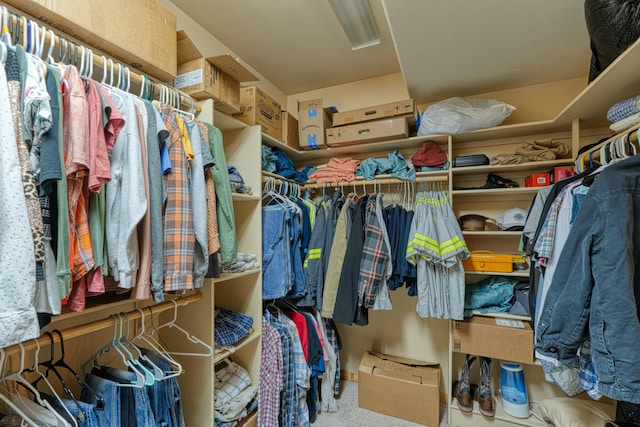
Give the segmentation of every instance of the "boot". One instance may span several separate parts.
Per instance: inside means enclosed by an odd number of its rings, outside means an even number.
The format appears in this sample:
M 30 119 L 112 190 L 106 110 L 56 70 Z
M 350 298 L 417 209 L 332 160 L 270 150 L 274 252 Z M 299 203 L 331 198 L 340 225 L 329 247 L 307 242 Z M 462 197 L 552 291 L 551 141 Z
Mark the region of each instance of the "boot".
M 455 395 L 458 408 L 464 412 L 472 412 L 473 408 L 473 397 L 470 384 L 469 385 L 470 372 L 476 360 L 475 356 L 471 357 L 466 354 L 466 362 L 456 386 Z
M 480 383 L 475 397 L 479 404 L 479 411 L 485 416 L 490 417 L 494 417 L 495 411 L 491 389 L 490 380 L 491 382 L 491 368 L 492 362 L 491 358 L 481 357 L 480 360 Z

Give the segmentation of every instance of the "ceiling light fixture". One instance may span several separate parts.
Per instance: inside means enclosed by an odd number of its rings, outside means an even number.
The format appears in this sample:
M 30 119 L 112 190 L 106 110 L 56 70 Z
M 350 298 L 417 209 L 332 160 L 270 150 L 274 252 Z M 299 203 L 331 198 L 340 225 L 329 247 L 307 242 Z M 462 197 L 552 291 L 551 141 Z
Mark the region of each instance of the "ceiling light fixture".
M 352 50 L 355 50 L 380 44 L 380 39 L 369 5 L 368 0 L 328 0 L 333 10 L 344 30 L 352 46 Z

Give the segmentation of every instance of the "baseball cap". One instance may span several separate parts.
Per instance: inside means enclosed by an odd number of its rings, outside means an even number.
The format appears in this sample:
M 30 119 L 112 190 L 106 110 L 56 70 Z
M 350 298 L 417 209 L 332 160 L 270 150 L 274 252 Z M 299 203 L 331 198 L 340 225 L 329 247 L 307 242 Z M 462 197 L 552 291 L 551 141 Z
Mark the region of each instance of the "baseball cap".
M 513 208 L 503 212 L 498 221 L 498 226 L 500 230 L 507 231 L 522 231 L 525 225 L 527 214 L 525 210 L 518 208 Z

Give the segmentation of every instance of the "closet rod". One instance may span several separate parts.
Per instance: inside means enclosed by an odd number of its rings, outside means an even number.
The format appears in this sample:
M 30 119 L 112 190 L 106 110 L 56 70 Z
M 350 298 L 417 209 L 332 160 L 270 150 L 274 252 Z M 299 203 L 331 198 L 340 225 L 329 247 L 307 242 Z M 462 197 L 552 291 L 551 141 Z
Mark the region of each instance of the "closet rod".
M 444 182 L 448 181 L 448 176 L 424 176 L 422 177 L 417 177 L 415 181 L 409 181 L 396 178 L 377 178 L 370 180 L 359 179 L 352 181 L 345 181 L 326 183 L 308 183 L 301 186 L 305 189 L 317 189 L 325 187 L 333 187 L 357 185 L 367 185 L 398 184 L 404 182 L 418 183 L 423 182 Z
M 61 330 L 62 340 L 67 340 L 105 329 L 113 327 L 116 319 L 112 317 L 102 319 Z M 151 316 L 172 309 L 177 306 L 172 301 L 176 302 L 178 307 L 183 307 L 193 302 L 199 301 L 202 297 L 202 293 L 197 293 L 187 296 L 181 297 L 139 309 L 144 311 L 145 316 Z M 141 313 L 137 309 L 124 314 L 127 321 L 135 320 L 141 318 Z M 21 350 L 19 345 L 16 344 L 5 348 L 5 353 L 9 356 L 13 354 L 19 354 Z M 51 337 L 42 335 L 36 339 L 41 347 L 47 346 L 51 344 Z M 35 340 L 31 339 L 22 343 L 26 352 L 37 348 Z M 54 342 L 59 340 L 59 334 L 52 334 Z
M 183 105 L 197 112 L 201 112 L 201 106 L 195 102 L 191 96 L 175 88 L 162 83 L 151 80 L 147 75 L 131 71 L 131 68 L 108 57 L 106 64 L 101 55 L 96 53 L 93 48 L 86 47 L 71 37 L 62 37 L 39 21 L 36 26 L 38 42 L 43 39 L 42 53 L 48 52 L 53 39 L 52 56 L 57 56 L 62 51 L 65 57 L 68 55 L 78 61 L 82 60 L 82 47 L 85 47 L 85 55 L 88 55 L 88 50 L 94 51 L 92 59 L 93 65 L 97 67 L 104 73 L 106 67 L 110 67 L 106 72 L 114 71 L 114 80 L 118 79 L 118 74 L 122 72 L 121 78 L 130 80 L 131 84 L 130 89 L 136 88 L 139 94 L 143 85 L 148 83 L 150 91 L 152 90 L 155 96 L 159 98 L 161 86 L 180 95 L 180 106 Z M 33 24 L 34 20 L 21 15 L 4 4 L 0 4 L 13 12 L 9 14 L 10 21 L 8 27 L 2 28 L 3 34 L 8 31 L 14 41 L 16 36 L 10 32 L 18 29 L 20 38 L 19 43 L 27 50 L 27 19 Z M 97 73 L 94 71 L 92 77 Z M 61 47 L 66 48 L 61 51 Z M 62 60 L 59 56 L 57 60 Z M 113 70 L 111 64 L 113 60 Z

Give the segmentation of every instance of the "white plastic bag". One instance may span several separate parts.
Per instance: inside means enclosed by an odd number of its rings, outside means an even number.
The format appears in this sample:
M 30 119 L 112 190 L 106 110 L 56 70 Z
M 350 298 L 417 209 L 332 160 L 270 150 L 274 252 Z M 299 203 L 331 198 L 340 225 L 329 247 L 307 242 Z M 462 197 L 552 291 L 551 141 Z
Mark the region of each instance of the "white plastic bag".
M 455 134 L 459 134 L 479 129 L 494 127 L 503 122 L 516 108 L 506 103 L 491 99 L 483 99 L 456 97 L 451 97 L 430 106 L 421 114 L 418 135 Z

